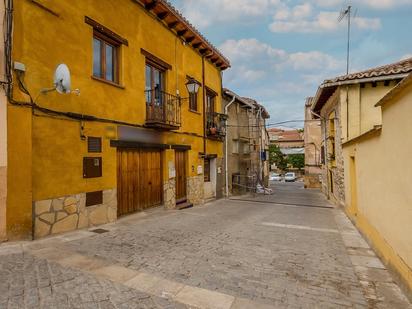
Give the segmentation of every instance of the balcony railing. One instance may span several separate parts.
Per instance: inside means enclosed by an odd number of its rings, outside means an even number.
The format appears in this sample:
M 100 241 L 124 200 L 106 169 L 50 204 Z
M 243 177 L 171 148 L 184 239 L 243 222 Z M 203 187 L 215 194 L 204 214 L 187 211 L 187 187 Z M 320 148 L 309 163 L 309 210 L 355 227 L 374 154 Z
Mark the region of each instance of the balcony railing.
M 228 117 L 224 114 L 216 113 L 208 113 L 206 116 L 206 127 L 208 139 L 209 138 L 220 140 L 223 140 L 226 134 L 225 121 Z
M 180 128 L 181 124 L 181 113 L 180 98 L 173 95 L 157 89 L 145 90 L 146 104 L 146 126 L 164 129 L 167 130 L 175 130 Z

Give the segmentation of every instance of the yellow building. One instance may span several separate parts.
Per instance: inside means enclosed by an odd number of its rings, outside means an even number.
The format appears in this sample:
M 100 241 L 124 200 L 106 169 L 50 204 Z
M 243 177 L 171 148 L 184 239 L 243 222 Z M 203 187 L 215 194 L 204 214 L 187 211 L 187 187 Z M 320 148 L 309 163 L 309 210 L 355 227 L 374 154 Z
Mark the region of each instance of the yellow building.
M 230 66 L 229 61 L 166 1 L 97 0 L 93 1 L 37 1 L 14 1 L 14 11 L 6 17 L 14 26 L 13 37 L 8 36 L 8 43 L 12 43 L 13 53 L 7 60 L 11 67 L 8 74 L 13 76 L 13 87 L 9 93 L 8 112 L 8 152 L 7 235 L 9 239 L 38 237 L 115 221 L 117 217 L 162 204 L 168 209 L 202 203 L 206 199 L 222 195 L 222 164 L 224 131 L 221 102 L 222 71 Z M 61 63 L 66 64 L 71 72 L 71 92 L 62 94 L 52 90 L 54 69 Z
M 412 130 L 409 116 L 412 112 L 410 101 L 412 97 L 412 77 L 407 75 L 412 73 L 412 58 L 399 62 L 357 73 L 330 81 L 317 92 L 317 104 L 311 107 L 321 113 L 323 122 L 327 124 L 327 139 L 337 134 L 342 138 L 337 139 L 333 151 L 339 154 L 343 180 L 340 190 L 344 191 L 344 206 L 346 212 L 388 267 L 394 271 L 407 289 L 412 290 L 412 227 L 410 223 L 412 218 L 412 196 L 409 191 L 412 181 L 408 160 L 412 154 L 412 145 L 408 134 Z M 328 103 L 339 116 L 325 113 L 325 107 Z M 337 163 L 329 160 L 329 166 Z M 322 107 L 322 101 L 327 103 Z M 333 117 L 334 129 L 331 122 Z M 332 151 L 329 147 L 328 154 Z
M 375 108 L 375 104 L 412 70 L 411 59 L 407 59 L 399 62 L 327 80 L 320 85 L 312 104 L 312 111 L 320 116 L 322 128 L 323 151 L 324 155 L 323 162 L 322 189 L 333 202 L 343 207 L 346 203 L 345 192 L 345 163 L 350 159 L 342 153 L 346 143 L 365 134 L 381 124 L 381 112 L 379 108 Z
M 411 101 L 412 97 L 412 77 L 408 76 L 387 94 L 375 105 L 377 110 L 381 110 L 381 123 L 358 137 L 344 144 L 345 168 L 345 180 L 346 194 L 349 198 L 346 204 L 347 213 L 384 261 L 398 276 L 408 289 L 412 292 L 412 195 L 410 191 L 412 180 L 412 170 L 408 162 L 412 155 L 412 146 L 410 134 L 412 127 L 409 117 L 412 113 Z

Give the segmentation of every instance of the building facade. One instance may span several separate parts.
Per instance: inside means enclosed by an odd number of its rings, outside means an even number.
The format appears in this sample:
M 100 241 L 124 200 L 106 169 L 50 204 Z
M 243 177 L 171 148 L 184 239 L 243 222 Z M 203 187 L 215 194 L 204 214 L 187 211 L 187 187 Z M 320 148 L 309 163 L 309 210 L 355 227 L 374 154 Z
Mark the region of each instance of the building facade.
M 118 217 L 160 205 L 169 209 L 190 203 L 197 204 L 222 195 L 222 167 L 224 131 L 221 99 L 222 71 L 230 66 L 229 61 L 195 29 L 166 1 L 103 1 L 86 2 L 15 1 L 13 13 L 7 17 L 13 20 L 13 55 L 7 61 L 14 66 L 12 75 L 16 85 L 9 94 L 8 107 L 8 161 L 7 235 L 9 239 L 24 238 L 38 238 L 75 229 L 88 227 L 115 221 Z M 64 62 L 71 71 L 71 88 L 80 90 L 62 94 L 52 90 L 55 67 Z M 189 84 L 198 92 L 189 92 Z
M 412 196 L 410 192 L 410 185 L 412 181 L 412 170 L 408 162 L 412 155 L 411 122 L 409 118 L 412 112 L 412 75 L 408 76 L 388 93 L 376 104 L 370 108 L 381 113 L 380 121 L 361 134 L 344 143 L 343 148 L 345 158 L 345 188 L 347 197 L 345 210 L 351 219 L 365 236 L 388 267 L 396 273 L 410 296 L 412 292 L 412 243 L 410 235 L 412 235 Z M 365 114 L 359 119 L 363 122 L 368 122 Z M 354 126 L 359 126 L 359 124 L 353 124 L 354 118 L 348 122 Z
M 230 194 L 241 194 L 255 190 L 257 185 L 260 184 L 264 186 L 268 186 L 268 162 L 267 157 L 268 141 L 265 121 L 269 116 L 265 109 L 254 100 L 242 97 L 227 89 L 223 89 L 223 102 L 227 115 L 227 123 L 225 155 L 226 164 L 225 173 L 227 173 L 227 188 Z
M 322 139 L 328 144 L 323 148 L 324 158 L 322 184 L 323 190 L 328 197 L 338 205 L 345 206 L 345 189 L 344 180 L 346 171 L 344 168 L 349 159 L 347 155 L 343 153 L 343 146 L 349 141 L 381 125 L 381 110 L 373 108 L 375 104 L 412 70 L 409 59 L 388 65 L 327 80 L 320 86 L 312 104 L 312 111 L 320 117 L 322 125 Z
M 321 188 L 321 183 L 322 171 L 321 164 L 323 156 L 322 153 L 322 148 L 323 144 L 321 130 L 321 124 L 320 119 L 313 114 L 311 110 L 312 102 L 313 98 L 307 98 L 305 105 L 305 113 L 304 136 L 305 169 L 304 179 L 304 183 L 306 188 Z

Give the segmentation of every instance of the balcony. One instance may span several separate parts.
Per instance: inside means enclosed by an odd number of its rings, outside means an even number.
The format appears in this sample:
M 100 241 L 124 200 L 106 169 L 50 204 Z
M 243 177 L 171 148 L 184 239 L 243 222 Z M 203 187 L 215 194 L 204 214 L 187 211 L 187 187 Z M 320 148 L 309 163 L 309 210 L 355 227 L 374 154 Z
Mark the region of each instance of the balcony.
M 207 137 L 210 139 L 218 140 L 222 141 L 225 137 L 226 134 L 225 121 L 227 119 L 227 115 L 218 113 L 208 113 L 206 119 L 206 125 Z
M 147 127 L 156 128 L 164 130 L 178 130 L 181 125 L 181 113 L 180 98 L 173 95 L 167 93 L 158 89 L 154 89 L 145 91 L 146 103 L 146 119 L 145 124 Z

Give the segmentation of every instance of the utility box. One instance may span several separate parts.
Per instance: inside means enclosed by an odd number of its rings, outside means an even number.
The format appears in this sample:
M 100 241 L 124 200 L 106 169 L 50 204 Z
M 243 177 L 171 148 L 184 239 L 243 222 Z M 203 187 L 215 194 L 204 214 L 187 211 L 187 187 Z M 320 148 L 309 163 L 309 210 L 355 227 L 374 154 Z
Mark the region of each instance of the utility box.
M 83 160 L 83 178 L 93 178 L 102 177 L 102 158 L 100 157 L 84 157 Z

